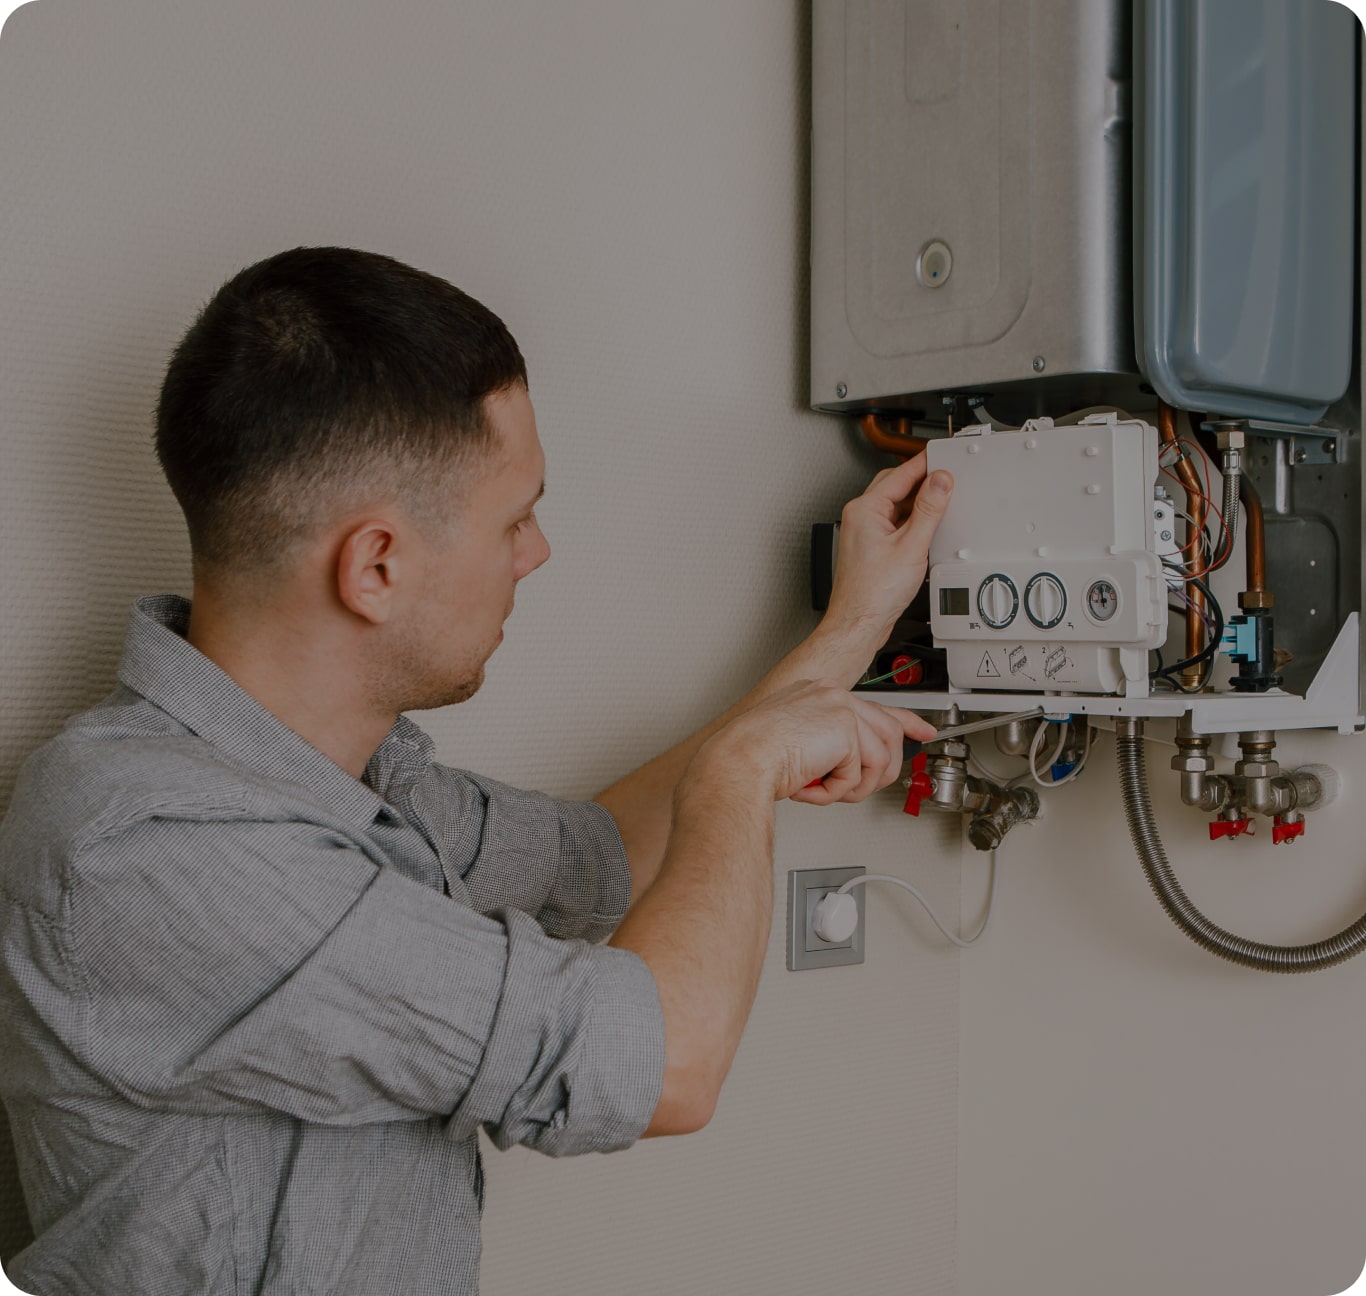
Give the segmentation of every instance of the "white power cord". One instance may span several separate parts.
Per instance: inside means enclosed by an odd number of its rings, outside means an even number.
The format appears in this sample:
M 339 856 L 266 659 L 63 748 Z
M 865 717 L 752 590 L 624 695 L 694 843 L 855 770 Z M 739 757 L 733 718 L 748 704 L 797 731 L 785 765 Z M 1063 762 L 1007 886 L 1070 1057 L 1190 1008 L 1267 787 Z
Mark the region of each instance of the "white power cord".
M 1084 770 L 1091 752 L 1092 731 L 1088 717 L 1086 723 L 1082 751 L 1075 765 L 1062 777 L 1045 779 L 1039 771 L 1037 761 L 1047 721 L 1040 724 L 1031 742 L 1028 775 L 1037 785 L 1045 789 L 1057 788 L 1075 780 Z M 1069 733 L 1070 724 L 1061 725 L 1059 742 L 1043 768 L 1047 770 L 1056 765 L 1065 748 Z M 1025 781 L 1022 776 L 1012 782 L 1017 783 Z
M 944 924 L 918 889 L 903 879 L 888 875 L 865 874 L 850 880 L 837 890 L 827 893 L 816 905 L 812 913 L 812 927 L 816 935 L 827 942 L 838 944 L 851 939 L 858 925 L 858 911 L 855 899 L 850 893 L 853 888 L 871 882 L 882 882 L 897 886 L 909 892 L 923 907 L 935 925 L 948 940 L 961 948 L 968 948 L 985 934 L 992 916 L 997 877 L 996 850 L 991 850 L 990 881 L 986 912 L 976 935 L 965 939 L 954 935 Z

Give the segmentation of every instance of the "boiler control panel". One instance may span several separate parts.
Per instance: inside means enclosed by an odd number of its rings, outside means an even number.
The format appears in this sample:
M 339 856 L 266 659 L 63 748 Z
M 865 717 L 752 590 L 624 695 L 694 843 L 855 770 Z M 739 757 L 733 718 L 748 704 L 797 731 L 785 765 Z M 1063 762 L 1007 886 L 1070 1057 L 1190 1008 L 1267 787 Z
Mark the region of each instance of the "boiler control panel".
M 936 643 L 946 650 L 950 685 L 953 690 L 1147 695 L 1148 651 L 1164 642 L 1167 628 L 1167 582 L 1160 554 L 1171 551 L 1171 509 L 1153 503 L 1158 469 L 1158 435 L 1150 424 L 1109 414 L 1060 428 L 1047 419 L 1032 420 L 1019 430 L 968 429 L 953 437 L 931 441 L 927 453 L 928 469 L 948 469 L 956 479 L 952 504 L 934 539 L 930 554 L 931 626 Z

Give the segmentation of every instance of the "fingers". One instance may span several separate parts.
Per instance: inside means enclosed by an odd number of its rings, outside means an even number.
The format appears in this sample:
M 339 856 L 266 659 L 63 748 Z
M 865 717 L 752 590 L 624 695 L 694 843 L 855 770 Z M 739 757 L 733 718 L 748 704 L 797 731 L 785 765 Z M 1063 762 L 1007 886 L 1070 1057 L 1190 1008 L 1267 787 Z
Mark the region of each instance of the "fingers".
M 936 737 L 938 732 L 934 726 L 917 714 L 904 708 L 885 708 L 894 713 L 902 726 L 905 737 L 922 742 L 932 741 Z
M 864 497 L 896 504 L 905 500 L 920 482 L 925 479 L 927 470 L 926 456 L 924 451 L 895 467 L 882 470 L 873 479 L 863 493 Z
M 928 737 L 934 734 L 934 728 L 918 717 L 899 708 L 889 708 L 854 697 L 848 697 L 854 725 L 848 736 L 851 746 L 843 761 L 815 787 L 806 789 L 796 798 L 816 804 L 828 804 L 833 802 L 858 803 L 897 780 L 903 764 L 902 745 L 904 736 Z
M 953 482 L 952 475 L 943 470 L 935 470 L 916 493 L 909 517 L 899 528 L 898 543 L 918 554 L 928 554 L 931 539 L 946 511 L 952 496 Z

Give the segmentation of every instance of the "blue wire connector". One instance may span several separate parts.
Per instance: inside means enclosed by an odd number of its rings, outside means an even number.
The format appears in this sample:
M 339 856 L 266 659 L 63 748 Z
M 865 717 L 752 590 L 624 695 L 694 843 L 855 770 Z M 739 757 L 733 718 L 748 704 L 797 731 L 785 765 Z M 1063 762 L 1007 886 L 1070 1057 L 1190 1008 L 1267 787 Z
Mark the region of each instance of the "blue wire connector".
M 1235 660 L 1249 661 L 1257 659 L 1257 628 L 1251 619 L 1246 617 L 1234 617 L 1225 627 L 1219 649 Z

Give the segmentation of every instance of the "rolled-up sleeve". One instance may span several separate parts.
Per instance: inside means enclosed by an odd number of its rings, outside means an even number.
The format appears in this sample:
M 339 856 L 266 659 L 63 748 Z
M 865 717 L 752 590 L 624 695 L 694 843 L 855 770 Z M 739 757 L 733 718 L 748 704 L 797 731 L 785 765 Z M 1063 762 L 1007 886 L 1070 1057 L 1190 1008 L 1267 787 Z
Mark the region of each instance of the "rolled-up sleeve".
M 532 915 L 549 935 L 599 941 L 611 933 L 623 918 L 630 900 L 630 871 L 615 819 L 602 805 L 554 799 L 542 793 L 520 789 L 477 774 L 433 764 L 415 796 L 424 821 L 436 827 L 445 853 L 459 872 L 477 911 L 514 908 Z
M 658 1100 L 664 1064 L 663 1026 L 655 984 L 643 961 L 626 951 L 549 937 L 529 915 L 512 909 L 483 915 L 370 859 L 334 831 L 303 823 L 217 824 L 155 819 L 87 847 L 73 869 L 70 951 L 83 1008 L 68 1045 L 116 1089 L 143 1106 L 202 1113 L 267 1108 L 313 1122 L 341 1125 L 443 1116 L 455 1137 L 485 1126 L 499 1146 L 523 1143 L 554 1155 L 621 1148 L 641 1135 Z

